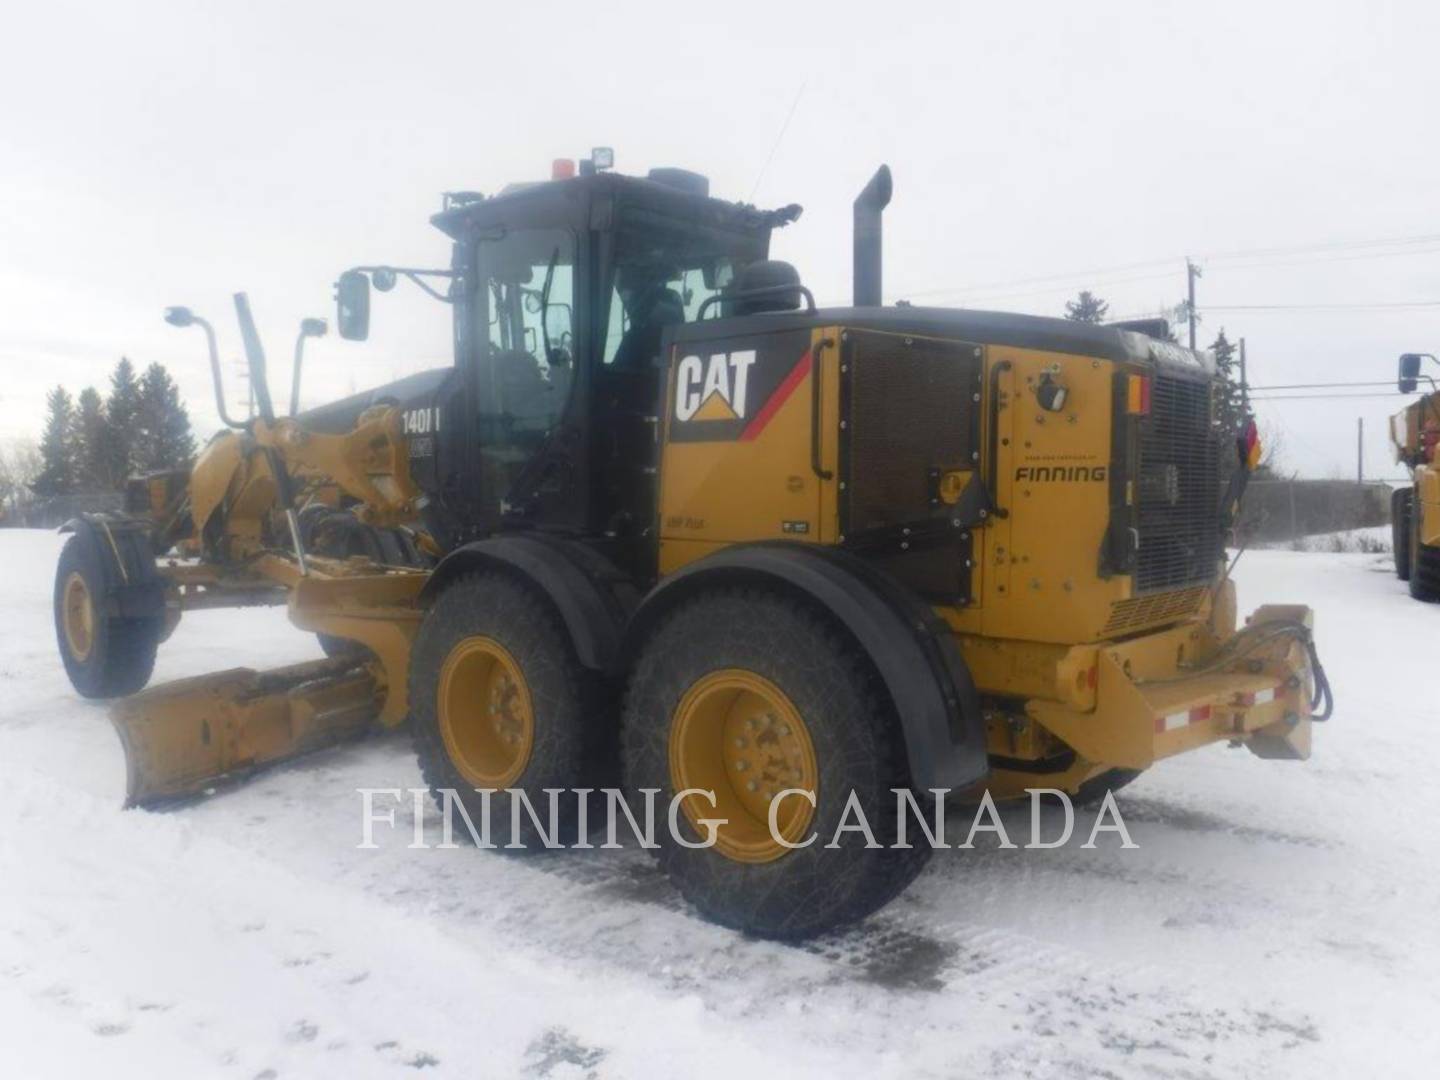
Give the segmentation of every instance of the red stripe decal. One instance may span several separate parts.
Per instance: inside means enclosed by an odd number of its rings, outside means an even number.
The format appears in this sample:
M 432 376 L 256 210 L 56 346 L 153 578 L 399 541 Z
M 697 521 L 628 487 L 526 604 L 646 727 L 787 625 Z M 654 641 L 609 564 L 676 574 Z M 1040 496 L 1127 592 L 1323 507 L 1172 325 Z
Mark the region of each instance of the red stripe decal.
M 752 441 L 757 438 L 776 413 L 798 386 L 811 372 L 811 354 L 808 349 L 739 436 L 739 441 Z

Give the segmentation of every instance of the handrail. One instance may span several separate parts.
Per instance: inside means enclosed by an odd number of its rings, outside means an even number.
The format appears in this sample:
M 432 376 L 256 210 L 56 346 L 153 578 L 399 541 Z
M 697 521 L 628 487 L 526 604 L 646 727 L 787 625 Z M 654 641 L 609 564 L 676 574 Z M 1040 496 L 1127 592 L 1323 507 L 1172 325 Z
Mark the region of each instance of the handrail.
M 808 311 L 813 314 L 817 309 L 815 299 L 809 289 L 801 284 L 796 283 L 760 287 L 727 293 L 718 291 L 702 302 L 695 318 L 696 322 L 702 321 L 708 308 L 712 305 L 720 302 L 776 296 L 787 293 L 797 292 L 808 302 Z
M 827 346 L 833 347 L 835 343 L 832 338 L 823 338 L 817 343 L 812 351 L 811 364 L 812 397 L 811 402 L 811 467 L 815 475 L 822 480 L 829 480 L 834 476 L 833 472 L 823 468 L 821 460 L 820 438 L 821 432 L 821 396 L 823 369 L 822 361 L 824 351 Z

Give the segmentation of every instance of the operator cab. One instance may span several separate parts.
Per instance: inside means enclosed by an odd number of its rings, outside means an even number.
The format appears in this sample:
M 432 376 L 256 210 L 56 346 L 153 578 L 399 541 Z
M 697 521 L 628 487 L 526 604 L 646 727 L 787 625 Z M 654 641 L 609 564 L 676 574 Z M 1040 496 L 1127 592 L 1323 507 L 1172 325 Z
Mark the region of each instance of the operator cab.
M 412 471 L 429 498 L 427 525 L 448 544 L 508 529 L 535 529 L 598 538 L 622 565 L 652 546 L 634 542 L 654 531 L 657 427 L 665 379 L 664 342 L 678 328 L 704 318 L 794 308 L 797 290 L 758 287 L 799 284 L 792 268 L 768 262 L 770 232 L 800 216 L 798 205 L 771 212 L 709 198 L 706 178 L 683 170 L 658 168 L 642 179 L 590 168 L 546 182 L 513 185 L 492 197 L 452 194 L 432 222 L 454 241 L 449 271 L 397 271 L 427 288 L 420 274 L 450 278 L 448 293 L 430 289 L 453 307 L 456 367 L 427 404 L 404 402 Z M 363 337 L 368 329 L 368 273 L 379 288 L 385 268 L 360 268 L 343 275 L 338 294 L 342 337 Z M 733 299 L 743 291 L 765 294 L 742 309 Z M 412 414 L 426 437 L 416 438 L 410 427 Z

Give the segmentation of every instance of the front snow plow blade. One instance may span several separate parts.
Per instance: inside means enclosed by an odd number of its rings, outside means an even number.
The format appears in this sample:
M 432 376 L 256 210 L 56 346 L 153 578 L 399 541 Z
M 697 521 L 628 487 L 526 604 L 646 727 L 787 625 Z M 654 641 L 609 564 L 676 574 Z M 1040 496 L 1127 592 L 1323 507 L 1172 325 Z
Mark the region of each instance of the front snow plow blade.
M 127 765 L 126 806 L 147 806 L 199 794 L 222 778 L 323 748 L 365 734 L 379 713 L 382 695 L 363 658 L 342 657 L 299 664 L 266 672 L 242 668 L 171 682 L 116 703 L 110 713 L 123 747 Z

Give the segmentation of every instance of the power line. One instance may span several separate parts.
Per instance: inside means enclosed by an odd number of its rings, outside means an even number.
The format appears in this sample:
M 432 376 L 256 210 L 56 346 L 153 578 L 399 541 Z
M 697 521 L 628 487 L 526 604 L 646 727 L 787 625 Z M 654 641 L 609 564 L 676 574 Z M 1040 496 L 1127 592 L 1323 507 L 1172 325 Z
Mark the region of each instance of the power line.
M 1334 241 L 1266 248 L 1237 249 L 1194 256 L 1200 262 L 1241 262 L 1237 269 L 1263 268 L 1268 265 L 1297 265 L 1293 262 L 1270 263 L 1265 261 L 1302 255 L 1322 255 L 1329 252 L 1337 253 L 1335 258 L 1303 260 L 1323 262 L 1440 252 L 1440 242 L 1440 233 L 1361 240 Z M 1174 267 L 1185 262 L 1184 256 L 1172 256 L 1106 267 L 1013 279 L 1004 281 L 932 288 L 924 290 L 902 290 L 906 296 L 918 297 L 963 293 L 990 293 L 1011 287 L 1045 283 L 1119 284 L 1123 281 L 1104 282 L 1093 280 L 1099 276 L 1162 267 Z M 1145 280 L 1169 274 L 1152 273 L 1124 280 Z M 1018 293 L 1004 293 L 1002 297 L 1025 295 Z M 1398 247 L 1402 250 L 1367 250 Z M 1243 264 L 1247 258 L 1262 261 Z
M 1394 379 L 1378 381 L 1331 382 L 1299 384 L 1278 384 L 1267 386 L 1252 386 L 1247 388 L 1253 392 L 1263 392 L 1304 389 L 1321 389 L 1363 387 L 1392 387 L 1396 384 Z
M 1211 312 L 1247 311 L 1306 310 L 1379 310 L 1433 308 L 1440 307 L 1440 301 L 1417 301 L 1336 303 L 1253 304 L 1223 305 L 1205 305 L 1199 310 Z
M 1299 400 L 1327 400 L 1353 398 L 1380 398 L 1409 397 L 1396 391 L 1386 393 L 1377 392 L 1363 393 L 1348 393 L 1297 395 L 1278 395 L 1249 398 L 1251 402 L 1265 402 Z

